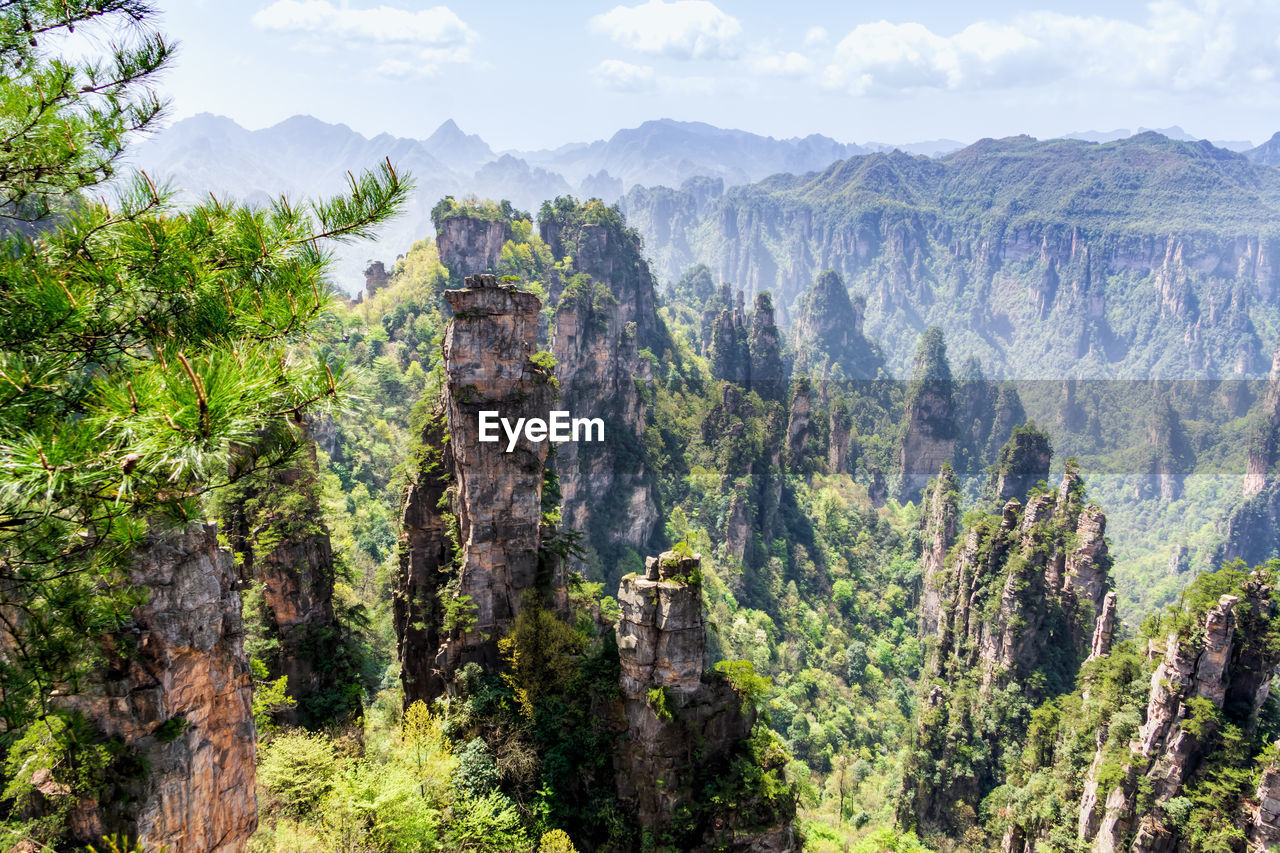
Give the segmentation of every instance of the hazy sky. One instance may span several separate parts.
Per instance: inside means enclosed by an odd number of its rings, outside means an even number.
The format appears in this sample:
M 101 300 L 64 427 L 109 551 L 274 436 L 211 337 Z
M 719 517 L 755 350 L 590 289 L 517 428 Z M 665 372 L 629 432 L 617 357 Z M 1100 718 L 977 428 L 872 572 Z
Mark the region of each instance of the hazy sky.
M 499 149 L 544 147 L 604 137 L 653 117 L 696 120 L 782 137 L 822 133 L 846 142 L 905 142 L 946 137 L 964 141 L 1023 132 L 1045 138 L 1073 131 L 1179 125 L 1200 137 L 1261 142 L 1280 128 L 1280 1 L 1274 0 L 1084 0 L 1013 3 L 996 0 L 850 0 L 824 3 L 807 0 L 629 0 L 622 2 L 455 0 L 446 6 L 416 0 L 161 0 L 164 30 L 182 43 L 178 61 L 164 81 L 176 118 L 204 111 L 227 115 L 250 128 L 263 127 L 300 112 L 362 131 L 424 138 L 448 117 Z

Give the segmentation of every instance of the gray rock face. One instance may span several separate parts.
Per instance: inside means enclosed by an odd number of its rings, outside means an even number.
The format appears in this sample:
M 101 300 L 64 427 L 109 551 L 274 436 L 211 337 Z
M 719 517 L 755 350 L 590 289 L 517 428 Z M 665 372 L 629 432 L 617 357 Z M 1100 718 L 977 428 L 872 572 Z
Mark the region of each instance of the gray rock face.
M 932 489 L 925 497 L 926 513 L 921 517 L 923 561 L 920 633 L 921 637 L 933 637 L 937 635 L 943 609 L 941 588 L 947 553 L 955 542 L 960 515 L 959 508 L 959 483 L 950 465 L 944 465 Z
M 803 455 L 809 435 L 811 407 L 811 384 L 805 380 L 799 380 L 792 395 L 787 428 L 787 447 L 790 458 L 798 462 Z
M 332 672 L 322 664 L 327 645 L 336 634 L 333 601 L 335 566 L 329 533 L 324 524 L 320 503 L 315 442 L 308 441 L 307 452 L 301 455 L 293 467 L 269 473 L 267 482 L 244 495 L 244 500 L 229 508 L 225 529 L 228 540 L 241 560 L 241 579 L 261 585 L 266 626 L 279 642 L 273 653 L 264 660 L 274 677 L 287 676 L 288 695 L 298 700 L 333 684 Z M 298 722 L 296 707 L 278 714 L 283 723 Z
M 502 247 L 509 236 L 506 223 L 502 221 L 464 216 L 457 216 L 442 220 L 436 240 L 440 262 L 457 276 L 474 273 L 493 272 L 500 260 Z
M 617 634 L 622 670 L 623 695 L 637 697 L 650 687 L 665 687 L 687 694 L 695 693 L 701 684 L 705 646 L 705 628 L 701 608 L 701 583 L 696 578 L 700 568 L 700 558 L 682 558 L 669 551 L 661 557 L 647 559 L 645 577 L 631 576 L 623 578 L 618 594 L 620 613 Z
M 1091 643 L 1090 660 L 1104 656 L 1109 653 L 1115 625 L 1117 602 L 1117 596 L 1115 591 L 1107 592 L 1104 600 L 1103 609 L 1096 623 Z
M 402 525 L 397 592 L 392 606 L 405 706 L 417 701 L 429 702 L 446 690 L 443 675 L 436 666 L 435 651 L 440 646 L 443 611 L 439 596 L 455 554 L 449 534 L 450 519 L 439 510 L 453 478 L 453 458 L 447 447 L 445 415 L 440 411 L 430 419 L 424 431 L 423 446 L 427 448 L 428 458 L 417 470 L 407 492 L 401 520 Z
M 443 642 L 436 662 L 448 675 L 468 659 L 492 666 L 497 664 L 496 643 L 519 611 L 521 593 L 534 585 L 537 571 L 543 473 L 549 443 L 528 441 L 523 435 L 509 454 L 505 442 L 479 442 L 479 411 L 494 410 L 513 423 L 519 418 L 546 418 L 555 397 L 550 377 L 529 360 L 535 352 L 539 301 L 533 294 L 502 287 L 482 286 L 450 291 L 444 294 L 455 314 L 445 333 L 446 414 L 456 487 L 453 504 L 461 546 L 459 583 L 452 599 L 457 615 Z
M 624 576 L 617 595 L 621 613 L 616 629 L 621 667 L 622 711 L 627 733 L 615 757 L 616 780 L 619 797 L 635 806 L 641 827 L 658 833 L 669 827 L 680 806 L 694 801 L 699 793 L 690 788 L 699 764 L 725 762 L 754 726 L 756 712 L 725 679 L 704 675 L 705 625 L 701 607 L 700 556 L 682 557 L 673 551 L 647 559 L 645 575 Z M 716 844 L 728 843 L 733 851 L 791 851 L 797 847 L 789 822 L 777 827 L 717 830 Z
M 1280 844 L 1280 762 L 1273 760 L 1265 769 L 1260 780 L 1255 797 L 1256 806 L 1253 808 L 1248 829 L 1249 853 L 1265 853 Z
M 547 441 L 530 442 L 523 431 L 510 453 L 506 441 L 480 442 L 479 412 L 494 411 L 513 424 L 522 418 L 546 418 L 555 397 L 551 375 L 529 358 L 535 353 L 540 302 L 535 295 L 498 284 L 493 275 L 467 277 L 467 287 L 444 294 L 455 314 L 443 337 L 445 384 L 443 426 L 434 418 L 423 439 L 427 449 L 406 500 L 396 621 L 406 700 L 435 698 L 460 665 L 472 661 L 493 669 L 498 665 L 497 642 L 518 613 L 523 592 L 536 584 L 541 536 L 543 471 L 548 451 Z M 456 575 L 448 526 L 456 523 L 458 549 Z M 447 493 L 452 519 L 441 509 L 441 498 Z
M 1181 795 L 1203 761 L 1206 747 L 1185 723 L 1194 715 L 1189 703 L 1194 698 L 1205 698 L 1217 708 L 1229 708 L 1246 716 L 1236 721 L 1247 729 L 1256 724 L 1257 714 L 1269 690 L 1270 677 L 1280 659 L 1276 651 L 1267 647 L 1260 626 L 1273 610 L 1270 589 L 1255 579 L 1245 584 L 1246 600 L 1225 594 L 1204 616 L 1203 629 L 1186 635 L 1175 632 L 1168 636 L 1162 659 L 1152 676 L 1145 721 L 1131 746 L 1133 761 L 1124 767 L 1121 782 L 1108 792 L 1103 808 L 1099 810 L 1097 774 L 1104 760 L 1101 742 L 1085 784 L 1079 822 L 1079 838 L 1095 851 L 1121 850 L 1132 833 L 1132 853 L 1153 853 L 1180 848 L 1176 829 L 1166 826 L 1155 810 L 1136 814 L 1140 778 L 1147 777 L 1155 806 Z M 1264 773 L 1249 827 L 1250 844 L 1260 850 L 1276 836 L 1274 765 Z
M 969 761 L 963 774 L 950 767 L 957 737 L 977 737 L 974 707 L 949 695 L 947 686 L 975 679 L 980 686 L 979 704 L 1014 683 L 1032 704 L 1073 687 L 1075 674 L 1089 654 L 1098 629 L 1094 615 L 1105 617 L 1109 561 L 1105 540 L 1105 518 L 1095 507 L 1083 507 L 1075 475 L 1070 469 L 1058 492 L 1032 496 L 1025 506 L 1011 498 L 998 516 L 975 524 L 953 548 L 958 522 L 954 476 L 947 465 L 926 497 L 923 537 L 924 588 L 922 592 L 921 632 L 930 650 L 923 673 L 933 684 L 915 737 L 919 748 L 932 757 L 904 769 L 904 793 L 899 819 L 926 832 L 963 833 L 966 807 L 975 807 L 1000 781 L 1001 758 L 998 743 L 983 758 Z M 1033 677 L 1036 672 L 1052 673 L 1056 680 Z
M 251 710 L 252 691 L 234 563 L 230 551 L 218 546 L 216 525 L 193 523 L 183 530 L 153 535 L 137 554 L 129 581 L 150 590 L 150 598 L 132 613 L 138 655 L 118 661 L 88 691 L 62 699 L 66 707 L 80 711 L 106 735 L 118 737 L 146 763 L 146 773 L 130 782 L 132 790 L 116 791 L 105 803 L 83 803 L 72 822 L 77 839 L 83 843 L 99 843 L 106 832 L 123 832 L 135 837 L 149 850 L 167 849 L 170 853 L 240 853 L 258 825 L 254 783 L 255 733 Z M 176 738 L 165 734 L 178 725 Z
M 540 230 L 556 258 L 570 257 L 574 266 L 563 277 L 556 271 L 549 282 L 552 295 L 559 300 L 550 333 L 550 350 L 557 360 L 556 373 L 560 386 L 560 406 L 576 417 L 600 417 L 605 423 L 606 443 L 591 445 L 571 443 L 558 446 L 554 465 L 560 480 L 563 516 L 567 527 L 588 533 L 597 544 L 622 545 L 645 552 L 658 528 L 660 516 L 652 472 L 646 469 L 642 455 L 621 448 L 642 446 L 649 415 L 641 390 L 653 382 L 651 362 L 639 352 L 645 348 L 661 356 L 667 335 L 656 313 L 655 282 L 632 233 L 595 224 L 567 225 L 557 222 L 542 222 Z M 567 290 L 567 278 L 575 273 L 590 276 L 593 291 L 586 293 Z

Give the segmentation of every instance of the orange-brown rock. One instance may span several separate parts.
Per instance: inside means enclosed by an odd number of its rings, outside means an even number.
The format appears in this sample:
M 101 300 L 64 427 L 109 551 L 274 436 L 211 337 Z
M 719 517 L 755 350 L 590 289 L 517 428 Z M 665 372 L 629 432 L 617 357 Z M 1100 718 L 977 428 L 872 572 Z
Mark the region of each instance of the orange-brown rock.
M 254 778 L 255 734 L 250 702 L 252 692 L 232 553 L 218 545 L 216 525 L 193 523 L 181 531 L 153 535 L 136 554 L 129 581 L 150 590 L 150 597 L 132 615 L 132 638 L 136 643 L 137 655 L 117 660 L 87 691 L 61 699 L 63 706 L 80 711 L 106 736 L 118 738 L 140 758 L 145 771 L 136 778 L 115 781 L 100 804 L 85 804 L 77 812 L 73 828 L 81 843 L 98 843 L 105 832 L 121 832 L 139 839 L 145 849 L 182 853 L 242 853 L 257 824 Z

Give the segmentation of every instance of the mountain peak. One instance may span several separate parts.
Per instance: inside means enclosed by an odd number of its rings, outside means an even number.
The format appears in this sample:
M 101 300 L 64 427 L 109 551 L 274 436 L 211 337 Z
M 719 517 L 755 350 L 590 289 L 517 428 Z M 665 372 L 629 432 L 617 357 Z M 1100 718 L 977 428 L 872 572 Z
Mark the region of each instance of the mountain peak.
M 452 118 L 448 118 L 423 143 L 430 153 L 450 165 L 457 164 L 476 165 L 493 159 L 494 153 L 488 144 L 478 135 L 465 133 Z

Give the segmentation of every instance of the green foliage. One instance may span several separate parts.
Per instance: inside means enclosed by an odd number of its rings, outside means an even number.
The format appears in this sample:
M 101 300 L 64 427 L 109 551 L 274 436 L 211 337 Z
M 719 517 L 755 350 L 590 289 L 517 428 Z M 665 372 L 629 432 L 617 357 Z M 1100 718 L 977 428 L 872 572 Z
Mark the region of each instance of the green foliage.
M 484 740 L 476 736 L 467 742 L 454 753 L 458 763 L 454 775 L 454 785 L 460 791 L 469 796 L 480 797 L 496 789 L 499 781 L 497 767 Z
M 263 789 L 286 815 L 301 815 L 316 808 L 333 788 L 340 768 L 339 758 L 333 744 L 324 735 L 301 732 L 290 732 L 279 735 L 263 747 L 258 767 L 258 780 Z
M 533 593 L 527 593 L 520 610 L 507 636 L 499 640 L 499 650 L 506 665 L 503 678 L 510 687 L 526 718 L 533 719 L 536 706 L 548 696 L 563 694 L 577 674 L 583 639 L 550 610 L 544 607 Z
M 111 206 L 75 194 L 111 176 L 130 132 L 150 126 L 161 109 L 150 82 L 172 55 L 168 43 L 151 28 L 155 10 L 147 2 L 13 3 L 0 17 L 0 118 L 8 129 L 0 160 L 0 203 L 8 213 L 40 219 L 40 240 L 6 230 L 0 268 L 6 292 L 0 321 L 0 548 L 0 581 L 9 592 L 11 643 L 23 651 L 0 662 L 2 728 L 13 742 L 56 718 L 47 703 L 52 686 L 72 694 L 105 665 L 102 640 L 125 630 L 146 593 L 128 575 L 137 549 L 165 531 L 202 517 L 201 496 L 255 470 L 281 465 L 299 448 L 303 417 L 342 411 L 351 386 L 342 363 L 315 345 L 315 337 L 336 304 L 327 284 L 327 241 L 366 237 L 405 200 L 411 185 L 389 165 L 352 179 L 346 194 L 304 205 L 280 200 L 254 208 L 213 199 L 180 211 L 145 175 L 126 180 Z M 53 50 L 78 25 L 106 27 L 124 40 L 108 57 L 72 63 Z
M 462 800 L 454 806 L 454 816 L 445 833 L 445 842 L 449 849 L 474 853 L 508 853 L 531 850 L 533 846 L 521 825 L 515 803 L 501 793 L 494 792 L 480 797 Z
M 669 722 L 674 719 L 674 715 L 671 700 L 666 688 L 659 686 L 648 690 L 646 696 L 647 703 L 658 719 L 664 721 Z
M 748 706 L 754 709 L 760 708 L 764 699 L 772 688 L 772 679 L 756 674 L 754 666 L 750 660 L 736 660 L 734 661 L 721 661 L 715 664 L 714 669 L 725 676 L 736 693 L 742 697 Z
M 537 853 L 578 853 L 577 849 L 573 844 L 568 834 L 562 830 L 556 829 L 543 834 L 538 845 Z
M 287 676 L 281 676 L 274 680 L 268 680 L 265 666 L 255 658 L 251 663 L 258 664 L 254 669 L 255 683 L 252 701 L 252 712 L 256 730 L 260 736 L 273 733 L 277 730 L 274 720 L 275 715 L 297 706 L 296 700 L 288 695 Z

